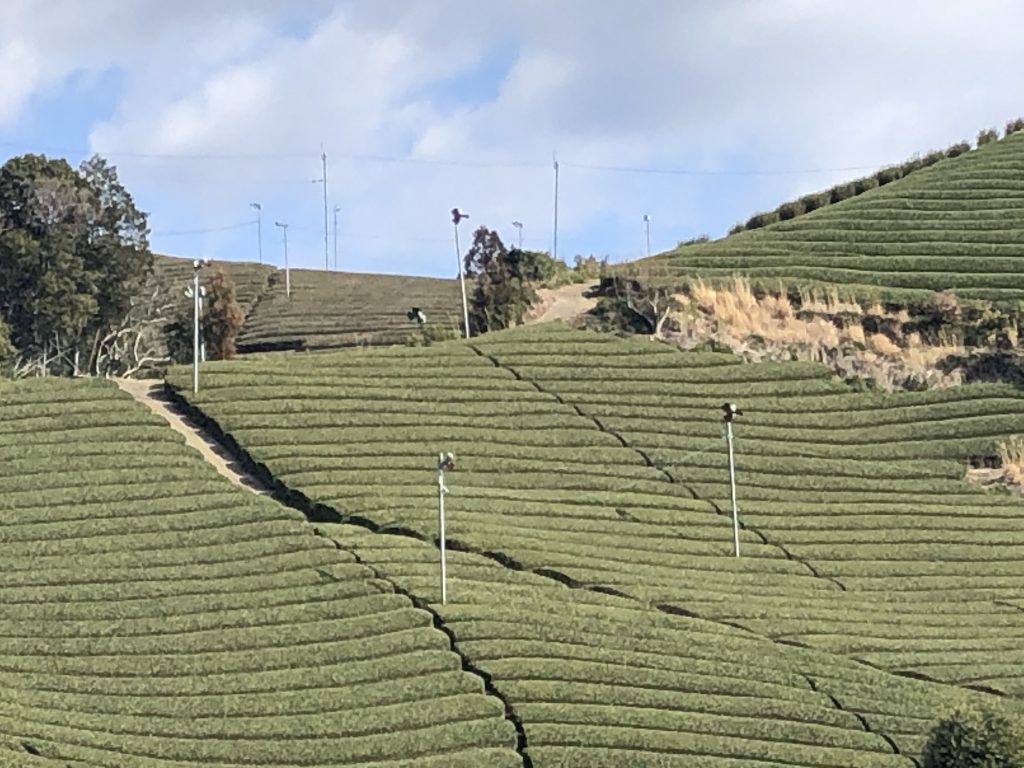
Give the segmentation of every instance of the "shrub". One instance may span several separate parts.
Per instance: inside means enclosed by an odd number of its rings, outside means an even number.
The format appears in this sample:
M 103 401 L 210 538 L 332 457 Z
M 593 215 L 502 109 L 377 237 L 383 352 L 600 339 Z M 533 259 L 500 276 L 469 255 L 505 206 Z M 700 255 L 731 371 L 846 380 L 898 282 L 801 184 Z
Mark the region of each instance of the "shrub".
M 1024 118 L 1017 118 L 1010 121 L 1006 124 L 1004 135 L 1007 136 L 1024 130 Z
M 749 230 L 759 228 L 776 223 L 780 220 L 778 210 L 768 212 L 758 213 L 751 217 L 746 223 L 745 228 Z
M 879 187 L 892 182 L 898 180 L 902 177 L 902 172 L 899 166 L 891 166 L 882 169 L 875 174 L 875 178 Z
M 809 194 L 800 198 L 798 202 L 803 209 L 805 213 L 809 213 L 813 211 L 828 205 L 831 203 L 831 194 L 828 192 Z
M 921 158 L 922 167 L 925 167 L 933 165 L 947 157 L 943 151 L 934 150 L 927 153 Z
M 950 717 L 937 724 L 931 733 L 922 754 L 921 768 L 1024 768 L 1024 724 L 1019 717 L 1010 717 L 985 707 L 966 705 L 958 708 Z
M 237 301 L 234 283 L 226 277 L 222 269 L 218 269 L 206 285 L 207 293 L 204 302 L 204 311 L 201 324 L 208 360 L 229 359 L 234 356 L 236 349 L 235 342 L 245 319 L 245 315 Z
M 743 223 L 736 223 L 729 229 L 727 233 L 729 236 L 737 234 L 744 231 L 746 228 Z
M 678 241 L 677 247 L 681 248 L 683 247 L 705 243 L 710 241 L 709 235 L 705 234 L 700 235 L 686 240 Z
M 980 131 L 977 137 L 977 146 L 980 147 L 998 140 L 999 136 L 995 128 L 990 128 Z
M 952 145 L 945 150 L 945 156 L 948 158 L 953 158 L 969 152 L 971 148 L 970 144 L 966 141 L 962 141 Z
M 878 180 L 873 176 L 859 178 L 853 182 L 854 190 L 854 195 L 859 195 L 865 192 L 878 187 Z
M 791 202 L 793 201 L 782 204 L 777 210 L 778 217 L 780 221 L 784 221 L 792 219 L 800 215 L 805 212 L 799 201 Z
M 829 200 L 832 205 L 852 197 L 856 194 L 854 183 L 850 182 L 833 186 L 829 192 Z

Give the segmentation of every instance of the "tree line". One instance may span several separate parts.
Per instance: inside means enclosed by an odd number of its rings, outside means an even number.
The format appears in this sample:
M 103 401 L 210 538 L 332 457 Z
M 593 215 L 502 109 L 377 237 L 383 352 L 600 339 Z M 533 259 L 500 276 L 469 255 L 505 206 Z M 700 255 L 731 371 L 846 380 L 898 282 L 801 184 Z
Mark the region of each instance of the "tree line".
M 154 272 L 154 258 L 149 246 L 149 221 L 120 181 L 115 167 L 96 155 L 74 168 L 65 160 L 29 154 L 9 159 L 0 168 L 0 369 L 12 375 L 126 375 L 173 361 L 177 348 L 179 358 L 192 323 L 173 288 L 162 283 Z M 206 318 L 208 354 L 221 355 L 233 351 L 233 335 L 241 321 L 232 285 L 222 277 L 209 282 Z

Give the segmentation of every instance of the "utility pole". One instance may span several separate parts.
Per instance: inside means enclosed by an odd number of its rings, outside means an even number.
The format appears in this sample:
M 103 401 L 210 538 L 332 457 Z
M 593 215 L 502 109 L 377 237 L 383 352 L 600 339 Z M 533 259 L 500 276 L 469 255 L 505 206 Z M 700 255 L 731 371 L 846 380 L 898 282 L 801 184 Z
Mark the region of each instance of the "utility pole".
M 253 202 L 249 205 L 256 210 L 257 214 L 258 247 L 258 259 L 260 264 L 262 264 L 262 236 L 261 215 L 262 205 L 258 202 Z
M 338 271 L 338 214 L 340 211 L 340 206 L 335 206 L 333 209 L 334 244 L 334 270 Z
M 323 204 L 324 226 L 324 242 L 325 270 L 330 270 L 329 254 L 328 205 L 327 161 L 327 156 L 321 144 L 322 177 L 318 179 L 313 179 L 311 183 L 321 183 L 323 186 Z
M 290 299 L 290 274 L 288 256 L 288 250 L 287 229 L 289 225 L 286 223 L 275 222 L 275 226 L 281 228 L 283 232 L 284 260 L 286 279 L 286 296 Z
M 438 461 L 438 492 L 440 571 L 440 587 L 442 606 L 447 603 L 447 585 L 445 516 L 444 498 L 449 491 L 444 482 L 444 473 L 446 469 L 455 470 L 455 456 L 451 453 L 440 453 Z
M 518 249 L 522 252 L 522 237 L 523 223 L 520 221 L 513 221 L 512 224 L 518 231 Z
M 650 217 L 647 213 L 643 215 L 643 220 L 645 224 L 646 238 L 646 254 L 649 258 L 651 254 L 650 237 Z
M 201 350 L 200 343 L 200 317 L 201 313 L 200 296 L 200 271 L 202 267 L 208 264 L 208 260 L 195 259 L 193 263 L 193 276 L 191 292 L 193 301 L 194 326 L 193 331 L 193 394 L 197 394 L 199 390 L 199 375 Z
M 465 338 L 470 339 L 470 328 L 468 318 L 468 305 L 464 274 L 464 268 L 459 239 L 459 224 L 462 219 L 469 218 L 468 214 L 462 212 L 457 208 L 453 208 L 451 212 L 454 227 L 455 245 L 461 289 L 464 320 L 464 332 Z
M 558 215 L 559 193 L 559 164 L 553 151 L 554 188 L 554 210 L 553 233 L 553 245 L 552 258 L 557 260 L 558 232 Z
M 730 481 L 734 539 L 734 553 L 736 557 L 740 557 L 740 548 L 739 525 L 735 473 L 734 450 L 732 423 L 735 416 L 743 414 L 735 404 L 727 403 L 722 406 L 724 414 L 723 418 L 726 428 L 726 437 L 728 448 L 728 458 Z

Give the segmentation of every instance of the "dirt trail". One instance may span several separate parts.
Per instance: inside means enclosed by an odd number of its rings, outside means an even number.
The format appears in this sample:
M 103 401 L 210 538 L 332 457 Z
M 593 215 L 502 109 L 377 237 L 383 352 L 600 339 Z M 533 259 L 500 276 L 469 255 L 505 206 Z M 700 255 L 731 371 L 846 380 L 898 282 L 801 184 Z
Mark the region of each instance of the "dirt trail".
M 525 321 L 527 325 L 557 320 L 571 320 L 591 310 L 597 303 L 596 299 L 583 296 L 583 294 L 590 286 L 583 284 L 573 284 L 554 289 L 538 289 L 539 302 L 531 310 Z
M 203 431 L 173 405 L 164 392 L 162 380 L 117 379 L 116 383 L 119 388 L 147 407 L 154 413 L 165 419 L 173 430 L 184 436 L 187 445 L 197 451 L 205 461 L 214 467 L 218 473 L 238 486 L 258 495 L 270 495 L 259 481 L 243 471 L 226 450 L 215 441 L 205 435 Z

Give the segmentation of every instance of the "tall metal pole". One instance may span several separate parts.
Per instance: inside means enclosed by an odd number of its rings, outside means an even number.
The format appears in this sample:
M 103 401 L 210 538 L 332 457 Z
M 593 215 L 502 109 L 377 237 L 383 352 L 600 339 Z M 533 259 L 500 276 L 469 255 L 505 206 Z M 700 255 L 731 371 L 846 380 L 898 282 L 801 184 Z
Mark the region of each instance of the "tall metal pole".
M 200 264 L 198 261 L 194 261 L 193 283 L 192 287 L 194 316 L 193 343 L 193 393 L 197 395 L 199 388 L 200 344 L 200 282 L 199 278 Z
M 559 164 L 554 153 L 553 154 L 554 184 L 554 210 L 553 233 L 553 245 L 552 258 L 557 259 L 558 235 L 558 215 L 559 193 Z
M 650 216 L 645 213 L 643 219 L 645 223 L 646 239 L 646 254 L 648 257 L 651 255 L 650 236 Z
M 439 457 L 438 471 L 439 535 L 440 563 L 440 585 L 442 605 L 446 604 L 447 599 L 446 570 L 446 544 L 445 521 L 445 509 L 444 502 L 447 491 L 444 482 L 444 469 L 445 457 L 443 453 Z
M 333 209 L 333 216 L 334 238 L 333 242 L 334 258 L 334 262 L 333 267 L 336 272 L 338 269 L 338 214 L 340 211 L 340 207 L 336 206 Z
M 275 226 L 280 227 L 283 231 L 284 259 L 286 279 L 286 296 L 290 299 L 290 273 L 288 255 L 287 229 L 289 225 L 286 223 L 275 222 Z
M 258 243 L 258 255 L 259 263 L 262 264 L 262 236 L 261 213 L 262 208 L 261 204 L 257 202 L 254 202 L 249 205 L 257 211 Z
M 731 419 L 726 419 L 726 433 L 727 437 L 732 509 L 733 517 L 734 539 L 734 552 L 736 557 L 740 557 L 740 547 L 739 524 L 735 472 L 733 437 L 732 423 Z
M 322 164 L 324 225 L 325 270 L 330 270 L 328 243 L 329 234 L 328 229 L 328 197 L 327 156 L 322 147 L 321 159 L 322 157 Z
M 522 239 L 523 235 L 522 233 L 523 227 L 523 223 L 519 221 L 513 221 L 512 224 L 517 229 L 518 233 L 518 249 L 522 252 Z
M 452 217 L 454 229 L 455 247 L 458 265 L 462 299 L 464 322 L 464 332 L 465 338 L 469 339 L 471 335 L 468 317 L 468 305 L 464 273 L 464 268 L 459 239 L 459 223 L 464 218 L 469 218 L 468 214 L 463 213 L 457 208 L 452 209 Z

